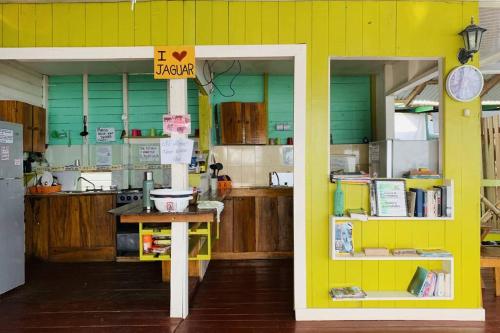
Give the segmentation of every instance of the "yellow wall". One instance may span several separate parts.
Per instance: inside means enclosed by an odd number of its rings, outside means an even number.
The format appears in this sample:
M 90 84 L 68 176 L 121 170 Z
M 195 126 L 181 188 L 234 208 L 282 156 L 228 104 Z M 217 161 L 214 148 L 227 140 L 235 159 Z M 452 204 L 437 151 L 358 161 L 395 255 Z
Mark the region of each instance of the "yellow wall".
M 328 257 L 328 217 L 331 198 L 328 180 L 329 123 L 328 118 L 328 56 L 408 56 L 413 57 L 432 56 L 444 57 L 445 74 L 458 64 L 456 57 L 461 41 L 457 35 L 470 21 L 472 15 L 477 22 L 478 7 L 473 1 L 302 1 L 298 2 L 178 1 L 137 2 L 135 12 L 130 12 L 130 3 L 1 4 L 0 45 L 6 47 L 39 46 L 113 46 L 183 44 L 255 44 L 308 43 L 307 108 L 307 228 L 308 305 L 312 307 L 325 307 L 334 306 L 327 296 L 328 289 L 336 282 L 362 283 L 365 288 L 402 288 L 409 282 L 398 279 L 398 270 L 408 264 L 384 262 L 333 263 Z M 363 232 L 373 237 L 372 241 L 381 245 L 409 241 L 417 244 L 443 246 L 452 251 L 456 257 L 455 300 L 448 302 L 367 302 L 360 304 L 353 302 L 348 306 L 445 307 L 480 307 L 478 227 L 480 170 L 479 102 L 463 103 L 455 102 L 444 95 L 444 171 L 446 178 L 455 179 L 456 220 L 452 222 L 419 222 L 418 228 L 415 223 L 375 222 L 365 226 Z M 462 110 L 465 106 L 472 111 L 469 118 L 462 117 Z

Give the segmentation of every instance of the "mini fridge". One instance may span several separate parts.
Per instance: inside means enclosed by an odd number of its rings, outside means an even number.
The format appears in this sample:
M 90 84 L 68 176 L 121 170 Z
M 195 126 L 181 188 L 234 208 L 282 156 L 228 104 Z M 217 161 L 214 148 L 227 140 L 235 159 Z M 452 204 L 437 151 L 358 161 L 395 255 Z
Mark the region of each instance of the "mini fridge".
M 0 121 L 0 295 L 25 283 L 25 262 L 24 213 L 23 161 L 23 141 L 22 125 Z

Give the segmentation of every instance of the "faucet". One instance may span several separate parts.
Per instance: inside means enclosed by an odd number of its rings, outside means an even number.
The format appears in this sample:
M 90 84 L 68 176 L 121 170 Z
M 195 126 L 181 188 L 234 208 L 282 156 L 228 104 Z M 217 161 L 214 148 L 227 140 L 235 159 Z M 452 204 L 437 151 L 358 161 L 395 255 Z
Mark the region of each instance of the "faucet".
M 275 175 L 277 180 L 277 186 L 280 186 L 280 181 L 278 173 L 276 171 L 272 171 L 274 172 L 271 172 L 270 183 L 271 187 L 273 185 L 272 183 L 272 179 L 273 175 Z
M 93 191 L 97 191 L 96 190 L 95 184 L 90 181 L 87 179 L 81 176 L 77 178 L 77 183 L 79 180 L 83 180 L 87 182 L 93 186 Z

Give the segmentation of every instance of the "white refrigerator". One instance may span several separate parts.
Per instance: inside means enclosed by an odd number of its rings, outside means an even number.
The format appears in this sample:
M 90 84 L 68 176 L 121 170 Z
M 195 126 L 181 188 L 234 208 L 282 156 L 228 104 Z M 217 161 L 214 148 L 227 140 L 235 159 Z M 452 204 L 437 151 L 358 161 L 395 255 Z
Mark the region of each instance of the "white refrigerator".
M 25 267 L 24 210 L 23 164 L 23 138 L 22 125 L 0 121 L 0 295 L 25 283 Z

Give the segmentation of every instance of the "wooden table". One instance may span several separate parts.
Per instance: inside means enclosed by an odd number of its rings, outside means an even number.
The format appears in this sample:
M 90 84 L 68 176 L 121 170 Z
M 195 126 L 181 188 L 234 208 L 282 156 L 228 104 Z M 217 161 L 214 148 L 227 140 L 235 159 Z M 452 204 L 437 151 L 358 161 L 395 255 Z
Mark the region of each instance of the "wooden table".
M 109 211 L 109 212 L 120 217 L 120 223 L 153 223 L 157 224 L 166 223 L 183 224 L 184 228 L 176 228 L 172 227 L 171 239 L 170 284 L 170 309 L 171 317 L 178 317 L 180 312 L 182 317 L 187 316 L 188 302 L 188 261 L 189 251 L 188 246 L 189 242 L 188 237 L 188 224 L 191 222 L 216 222 L 217 209 L 198 209 L 197 206 L 190 206 L 181 212 L 172 212 L 164 213 L 160 212 L 155 209 L 149 212 L 144 210 L 140 200 Z M 222 201 L 230 192 L 230 190 L 214 194 L 208 193 L 200 196 L 198 200 Z
M 500 296 L 500 247 L 482 247 L 481 250 L 480 268 L 494 268 L 494 272 L 496 296 Z

